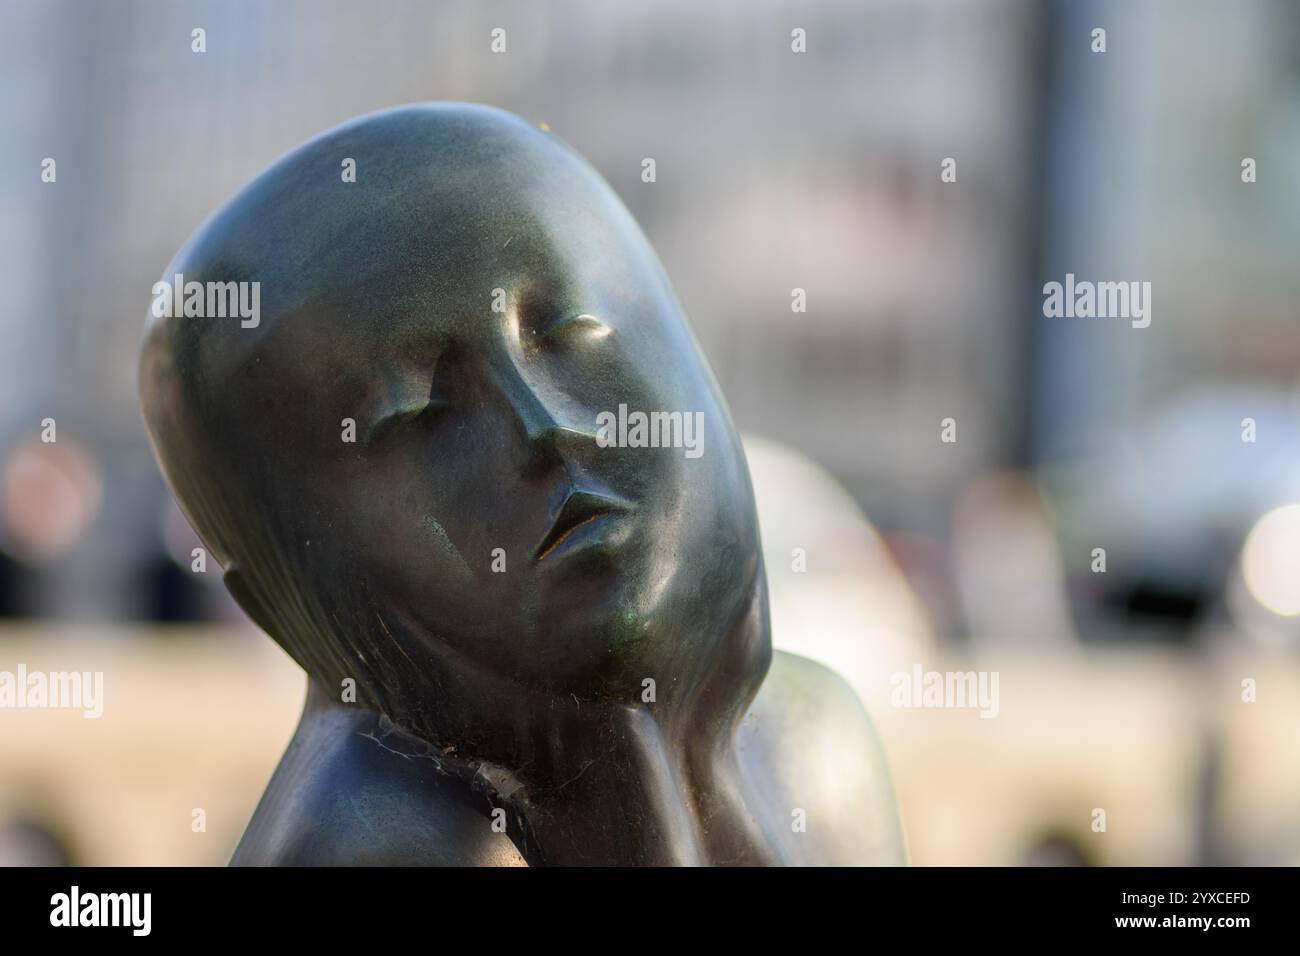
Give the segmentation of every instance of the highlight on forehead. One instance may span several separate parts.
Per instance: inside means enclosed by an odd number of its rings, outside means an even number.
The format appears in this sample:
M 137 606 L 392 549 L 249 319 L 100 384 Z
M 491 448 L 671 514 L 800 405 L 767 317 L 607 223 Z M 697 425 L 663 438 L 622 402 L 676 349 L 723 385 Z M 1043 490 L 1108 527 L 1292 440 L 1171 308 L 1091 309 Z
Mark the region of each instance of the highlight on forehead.
M 245 401 L 256 402 L 260 386 L 300 374 L 309 377 L 292 388 L 314 412 L 332 411 L 327 393 L 357 396 L 377 383 L 351 380 L 356 367 L 384 366 L 397 356 L 425 355 L 403 380 L 436 362 L 436 351 L 455 343 L 473 348 L 494 314 L 491 300 L 500 289 L 518 335 L 534 346 L 549 336 L 607 333 L 606 321 L 641 313 L 631 299 L 654 300 L 664 282 L 655 257 L 628 213 L 597 173 L 562 141 L 501 110 L 461 104 L 431 104 L 399 108 L 359 118 L 312 140 L 280 160 L 223 206 L 195 235 L 165 272 L 196 281 L 250 281 L 261 285 L 261 320 L 254 329 L 218 320 L 165 319 L 151 324 L 142 361 L 142 396 L 149 376 L 169 367 L 181 372 L 191 410 L 230 402 L 235 385 Z M 340 176 L 343 160 L 355 162 L 355 182 Z
M 236 278 L 261 281 L 266 323 L 308 312 L 313 301 L 325 300 L 345 310 L 385 310 L 395 316 L 445 307 L 457 295 L 473 306 L 512 273 L 541 278 L 551 268 L 579 268 L 601 257 L 631 219 L 600 176 L 565 144 L 511 114 L 491 108 L 458 104 L 433 104 L 399 108 L 363 117 L 317 137 L 274 164 L 205 223 L 168 269 L 195 280 Z M 339 168 L 344 159 L 355 163 L 355 181 L 344 181 Z

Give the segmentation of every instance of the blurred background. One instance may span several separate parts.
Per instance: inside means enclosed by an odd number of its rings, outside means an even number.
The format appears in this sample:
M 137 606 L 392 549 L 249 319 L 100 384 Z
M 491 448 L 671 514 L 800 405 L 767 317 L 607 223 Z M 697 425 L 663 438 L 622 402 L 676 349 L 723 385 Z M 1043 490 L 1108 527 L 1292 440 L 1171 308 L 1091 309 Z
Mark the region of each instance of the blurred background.
M 690 2 L 104 2 L 0 2 L 0 669 L 104 671 L 104 714 L 0 708 L 0 863 L 217 864 L 226 862 L 292 731 L 306 687 L 300 671 L 232 606 L 215 565 L 192 571 L 193 533 L 172 503 L 148 449 L 136 401 L 136 359 L 152 283 L 203 218 L 274 159 L 316 133 L 363 112 L 420 100 L 470 100 L 508 108 L 565 138 L 607 178 L 649 235 L 686 307 L 746 440 L 760 504 L 777 645 L 830 663 L 853 683 L 876 722 L 891 762 L 912 860 L 919 865 L 1300 863 L 1300 270 L 1295 267 L 1300 206 L 1300 6 L 1285 2 Z M 1151 281 L 1152 323 L 1043 317 L 1042 285 L 1070 272 L 1082 279 Z M 890 675 L 923 670 L 998 672 L 1000 713 L 894 707 Z M 956 159 L 957 182 L 940 182 L 942 159 Z M 193 28 L 206 30 L 206 53 L 191 52 Z M 806 290 L 807 312 L 791 312 L 793 289 Z M 940 441 L 943 419 L 955 419 L 957 442 Z M 506 53 L 488 48 L 496 27 L 506 30 Z M 807 53 L 791 52 L 794 29 L 806 30 Z M 1257 182 L 1242 182 L 1244 158 L 1256 160 Z M 641 181 L 644 158 L 656 160 L 656 182 Z M 1106 30 L 1106 52 L 1092 52 L 1094 28 Z M 42 181 L 44 159 L 56 159 L 56 182 Z

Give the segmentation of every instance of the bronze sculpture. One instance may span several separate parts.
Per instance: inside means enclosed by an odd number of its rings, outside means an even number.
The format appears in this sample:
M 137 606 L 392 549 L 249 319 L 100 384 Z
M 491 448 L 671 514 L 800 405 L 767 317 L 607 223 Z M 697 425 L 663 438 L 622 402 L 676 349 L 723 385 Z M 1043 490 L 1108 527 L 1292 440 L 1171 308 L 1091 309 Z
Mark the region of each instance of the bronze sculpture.
M 224 569 L 227 587 L 247 613 L 308 672 L 310 692 L 299 728 L 236 852 L 233 863 L 671 864 L 896 863 L 904 856 L 881 751 L 853 691 L 820 665 L 771 651 L 757 523 L 744 456 L 719 392 L 665 275 L 636 223 L 597 173 L 559 139 L 495 108 L 432 103 L 364 116 L 317 137 L 274 164 L 204 224 L 166 270 L 209 292 L 187 316 L 176 301 L 150 318 L 141 363 L 141 401 L 155 451 L 177 499 Z M 225 284 L 258 284 L 260 314 L 251 319 L 200 313 Z M 596 423 L 626 406 L 665 440 L 652 445 Z

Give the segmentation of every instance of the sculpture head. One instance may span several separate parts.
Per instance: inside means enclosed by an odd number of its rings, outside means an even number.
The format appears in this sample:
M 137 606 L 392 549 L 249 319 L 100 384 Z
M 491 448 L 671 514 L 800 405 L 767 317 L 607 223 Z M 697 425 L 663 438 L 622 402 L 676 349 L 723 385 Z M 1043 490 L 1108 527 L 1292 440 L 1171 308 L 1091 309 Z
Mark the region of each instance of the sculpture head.
M 635 702 L 647 677 L 657 680 L 659 699 L 694 693 L 727 652 L 727 635 L 763 594 L 756 516 L 742 450 L 713 377 L 656 257 L 628 212 L 596 172 L 561 141 L 498 109 L 450 104 L 406 107 L 362 117 L 324 134 L 284 157 L 220 209 L 181 250 L 163 277 L 183 274 L 185 283 L 259 283 L 256 323 L 235 317 L 151 316 L 141 360 L 141 403 L 156 454 L 182 508 L 226 571 L 227 584 L 241 605 L 326 689 L 355 677 L 364 697 L 436 738 L 476 734 L 475 712 L 507 708 L 519 693 Z M 769 654 L 765 627 L 746 652 L 735 694 L 760 680 Z M 636 447 L 636 413 L 682 413 L 650 424 L 679 447 Z M 623 405 L 631 434 L 608 426 Z

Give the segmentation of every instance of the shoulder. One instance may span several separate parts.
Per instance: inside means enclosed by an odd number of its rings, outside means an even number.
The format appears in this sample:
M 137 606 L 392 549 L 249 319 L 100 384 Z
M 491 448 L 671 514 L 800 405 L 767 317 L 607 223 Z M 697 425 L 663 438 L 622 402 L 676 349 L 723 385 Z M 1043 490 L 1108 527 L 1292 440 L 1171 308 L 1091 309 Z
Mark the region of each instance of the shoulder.
M 815 660 L 784 651 L 776 650 L 764 686 L 770 692 L 780 695 L 785 702 L 802 712 L 843 715 L 853 714 L 867 722 L 867 716 L 851 686 L 831 668 Z
M 485 866 L 526 865 L 511 839 L 491 829 L 490 808 L 460 780 L 445 772 L 435 755 L 421 753 L 410 739 L 380 732 L 372 714 L 306 714 L 231 860 L 232 865 L 330 866 L 335 865 L 415 866 L 422 865 Z
M 830 668 L 809 659 L 777 651 L 771 669 L 743 723 L 738 739 L 743 762 L 765 774 L 782 805 L 774 808 L 788 827 L 801 816 L 807 837 L 793 842 L 812 851 L 802 855 L 805 862 L 833 864 L 900 864 L 905 862 L 904 842 L 885 754 L 869 717 L 852 688 Z

